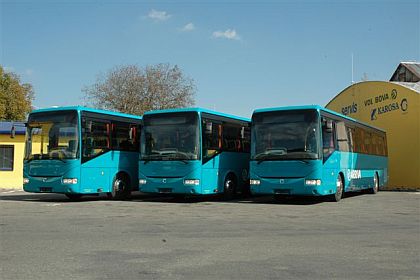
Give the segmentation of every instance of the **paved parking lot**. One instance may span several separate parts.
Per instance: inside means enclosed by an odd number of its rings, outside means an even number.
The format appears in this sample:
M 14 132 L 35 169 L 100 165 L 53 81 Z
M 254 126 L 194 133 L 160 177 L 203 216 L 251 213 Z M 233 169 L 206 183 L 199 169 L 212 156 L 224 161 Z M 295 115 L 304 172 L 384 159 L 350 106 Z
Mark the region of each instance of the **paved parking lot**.
M 215 199 L 180 199 L 149 197 L 138 195 L 127 201 L 111 201 L 104 198 L 86 198 L 79 202 L 71 202 L 61 195 L 47 194 L 8 193 L 4 192 L 0 194 L 0 260 L 1 266 L 0 279 L 420 279 L 420 193 L 408 192 L 381 192 L 376 195 L 352 195 L 337 203 L 316 199 L 294 199 L 276 202 L 268 198 L 244 198 L 226 202 Z

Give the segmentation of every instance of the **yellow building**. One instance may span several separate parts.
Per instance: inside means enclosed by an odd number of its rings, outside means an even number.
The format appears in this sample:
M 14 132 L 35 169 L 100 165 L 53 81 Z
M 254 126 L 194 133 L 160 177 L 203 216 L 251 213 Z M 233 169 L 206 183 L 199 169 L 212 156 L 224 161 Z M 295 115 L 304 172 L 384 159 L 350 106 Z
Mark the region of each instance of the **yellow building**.
M 389 163 L 389 189 L 420 189 L 420 69 L 420 63 L 413 63 L 400 63 L 389 82 L 385 81 L 372 81 L 356 83 L 343 90 L 325 106 L 330 109 L 377 127 L 386 130 L 387 134 Z
M 25 128 L 23 123 L 13 122 L 0 122 L 0 188 L 13 189 L 22 189 L 23 181 L 23 164 L 25 140 Z

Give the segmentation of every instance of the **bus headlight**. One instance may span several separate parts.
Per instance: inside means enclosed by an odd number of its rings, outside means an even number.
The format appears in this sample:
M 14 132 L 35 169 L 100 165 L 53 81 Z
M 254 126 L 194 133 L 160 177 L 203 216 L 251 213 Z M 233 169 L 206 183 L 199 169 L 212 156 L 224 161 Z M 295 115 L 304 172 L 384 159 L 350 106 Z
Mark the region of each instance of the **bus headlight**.
M 23 184 L 28 184 L 29 183 L 29 179 L 27 178 L 23 178 Z
M 77 178 L 64 178 L 62 181 L 63 184 L 77 184 L 78 180 Z
M 185 179 L 184 181 L 184 185 L 198 185 L 200 184 L 200 180 L 196 179 Z
M 309 179 L 305 180 L 305 185 L 312 186 L 320 186 L 321 184 L 321 180 L 319 179 Z
M 259 181 L 261 180 L 251 179 L 250 181 L 250 185 L 260 185 L 261 182 Z
M 147 180 L 145 179 L 139 179 L 139 185 L 143 185 L 147 183 Z

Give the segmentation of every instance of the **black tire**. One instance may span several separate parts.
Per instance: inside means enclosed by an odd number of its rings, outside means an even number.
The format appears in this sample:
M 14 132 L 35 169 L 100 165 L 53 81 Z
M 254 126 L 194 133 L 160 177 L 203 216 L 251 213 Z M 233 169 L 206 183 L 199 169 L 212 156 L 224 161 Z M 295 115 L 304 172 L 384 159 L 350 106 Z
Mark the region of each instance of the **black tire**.
M 235 178 L 232 174 L 229 174 L 226 178 L 224 184 L 223 200 L 231 200 L 235 196 L 237 188 L 237 186 Z
M 82 195 L 80 194 L 74 194 L 66 193 L 66 195 L 65 193 L 66 197 L 73 201 L 79 201 L 82 197 Z
M 343 197 L 344 191 L 344 183 L 342 178 L 340 174 L 337 178 L 336 183 L 336 190 L 335 194 L 331 196 L 331 200 L 335 202 L 339 202 Z
M 116 200 L 126 199 L 129 195 L 131 191 L 129 177 L 124 174 L 117 174 L 117 175 L 114 180 L 112 186 L 112 190 L 108 195 L 109 198 Z
M 379 174 L 375 173 L 374 178 L 374 186 L 372 188 L 368 189 L 368 193 L 372 194 L 376 194 L 379 190 L 379 180 L 378 175 Z

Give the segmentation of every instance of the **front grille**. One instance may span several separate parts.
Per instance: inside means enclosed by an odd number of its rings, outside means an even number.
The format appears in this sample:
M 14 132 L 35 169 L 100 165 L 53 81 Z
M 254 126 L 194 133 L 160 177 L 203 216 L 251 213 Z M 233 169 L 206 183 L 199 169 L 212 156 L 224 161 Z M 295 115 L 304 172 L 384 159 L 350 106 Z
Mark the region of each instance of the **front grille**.
M 52 192 L 52 187 L 40 187 L 40 192 Z

